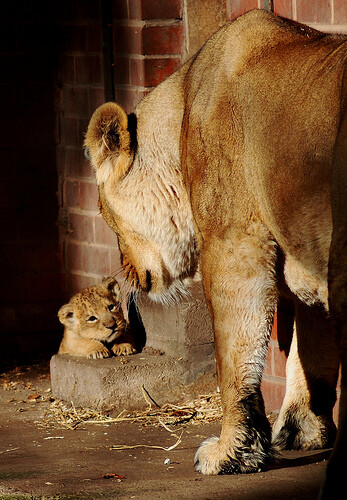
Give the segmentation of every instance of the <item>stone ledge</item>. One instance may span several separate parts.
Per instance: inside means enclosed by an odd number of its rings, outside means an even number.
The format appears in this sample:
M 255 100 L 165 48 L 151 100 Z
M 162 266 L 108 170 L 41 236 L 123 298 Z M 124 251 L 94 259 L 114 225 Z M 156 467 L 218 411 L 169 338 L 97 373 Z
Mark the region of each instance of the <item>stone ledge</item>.
M 206 356 L 204 369 L 193 362 L 186 359 L 176 359 L 166 355 L 161 355 L 144 352 L 126 358 L 92 359 L 78 358 L 66 355 L 54 355 L 51 360 L 51 380 L 53 397 L 72 402 L 77 406 L 84 406 L 104 410 L 142 409 L 149 405 L 144 398 L 141 386 L 143 385 L 157 403 L 161 405 L 167 402 L 181 401 L 186 398 L 215 390 L 216 386 L 214 352 L 212 347 L 210 354 Z

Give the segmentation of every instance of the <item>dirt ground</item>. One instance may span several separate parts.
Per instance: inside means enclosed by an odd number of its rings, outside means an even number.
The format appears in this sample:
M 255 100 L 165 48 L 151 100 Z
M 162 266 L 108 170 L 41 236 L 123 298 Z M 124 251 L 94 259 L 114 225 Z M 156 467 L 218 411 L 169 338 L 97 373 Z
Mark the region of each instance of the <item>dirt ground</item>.
M 195 424 L 183 423 L 175 426 L 159 422 L 155 425 L 140 421 L 128 422 L 81 423 L 70 429 L 48 419 L 52 408 L 59 404 L 50 397 L 50 383 L 48 362 L 31 367 L 18 368 L 0 376 L 0 499 L 113 499 L 218 500 L 237 499 L 274 500 L 289 499 L 293 500 L 316 499 L 329 451 L 301 452 L 285 452 L 275 467 L 265 471 L 249 475 L 205 477 L 194 471 L 193 460 L 196 449 L 203 439 L 220 431 L 220 421 Z M 122 450 L 113 449 L 118 445 L 127 445 Z

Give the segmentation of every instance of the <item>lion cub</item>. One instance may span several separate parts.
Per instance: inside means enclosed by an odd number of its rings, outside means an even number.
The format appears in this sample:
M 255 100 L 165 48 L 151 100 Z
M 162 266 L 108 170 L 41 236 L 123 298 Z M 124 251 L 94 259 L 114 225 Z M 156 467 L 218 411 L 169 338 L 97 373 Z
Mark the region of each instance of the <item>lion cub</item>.
M 61 307 L 58 313 L 59 320 L 65 327 L 63 336 L 58 353 L 91 358 L 105 358 L 114 355 L 128 355 L 136 352 L 133 336 L 129 325 L 124 318 L 121 306 L 121 295 L 119 285 L 115 279 L 110 278 L 96 285 L 84 289 L 72 297 L 69 302 Z

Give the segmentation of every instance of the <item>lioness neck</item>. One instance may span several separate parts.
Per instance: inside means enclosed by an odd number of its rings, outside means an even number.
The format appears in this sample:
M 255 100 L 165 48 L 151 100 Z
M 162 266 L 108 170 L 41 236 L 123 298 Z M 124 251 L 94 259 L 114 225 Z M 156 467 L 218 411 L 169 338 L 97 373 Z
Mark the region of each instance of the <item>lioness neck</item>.
M 183 81 L 189 66 L 186 64 L 177 71 L 158 86 L 140 102 L 135 111 L 138 121 L 138 153 L 141 157 L 153 154 L 160 154 L 161 159 L 164 159 L 165 163 L 174 163 L 176 168 L 180 166 L 180 139 L 184 108 Z

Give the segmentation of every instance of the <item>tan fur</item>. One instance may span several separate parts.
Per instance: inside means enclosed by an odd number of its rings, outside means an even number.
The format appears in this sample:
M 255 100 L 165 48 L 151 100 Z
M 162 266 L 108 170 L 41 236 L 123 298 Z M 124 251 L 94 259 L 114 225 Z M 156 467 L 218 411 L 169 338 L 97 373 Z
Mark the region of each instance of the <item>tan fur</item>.
M 121 304 L 122 300 L 118 283 L 112 278 L 90 287 L 86 288 L 72 297 L 68 303 L 61 307 L 58 313 L 59 320 L 64 326 L 64 335 L 58 353 L 91 358 L 105 358 L 113 355 L 127 355 L 135 353 L 134 341 L 130 327 L 126 322 L 123 315 Z
M 339 357 L 334 328 L 342 335 L 341 352 L 343 376 L 341 400 L 346 402 L 347 352 L 347 262 L 345 251 L 347 243 L 347 119 L 346 115 L 347 81 L 346 73 L 347 37 L 328 35 L 262 11 L 253 11 L 228 24 L 213 36 L 195 57 L 143 99 L 135 111 L 137 119 L 137 144 L 127 154 L 128 142 L 123 147 L 106 148 L 112 141 L 98 124 L 114 119 L 118 137 L 112 142 L 119 144 L 121 137 L 134 134 L 116 105 L 110 102 L 99 108 L 91 120 L 85 140 L 98 180 L 101 210 L 110 227 L 117 233 L 125 272 L 132 284 L 148 292 L 153 299 L 167 301 L 183 293 L 200 260 L 205 293 L 214 325 L 217 362 L 224 412 L 221 437 L 203 444 L 196 456 L 197 469 L 206 474 L 256 471 L 272 457 L 270 428 L 265 416 L 260 384 L 278 291 L 277 285 L 282 279 L 297 298 L 298 310 L 305 310 L 310 316 L 313 306 L 322 322 L 297 320 L 297 339 L 289 362 L 290 372 L 287 398 L 275 432 L 277 445 L 303 448 L 329 445 L 334 435 L 332 417 Z M 333 469 L 341 472 L 342 449 L 347 446 L 346 433 L 339 431 Z M 319 348 L 324 350 L 324 370 L 320 364 Z M 326 489 L 333 488 L 331 466 Z M 304 355 L 308 348 L 315 352 L 312 356 Z M 119 157 L 128 167 L 119 166 Z M 346 415 L 346 409 L 341 406 L 341 415 Z M 333 321 L 327 319 L 328 308 Z

